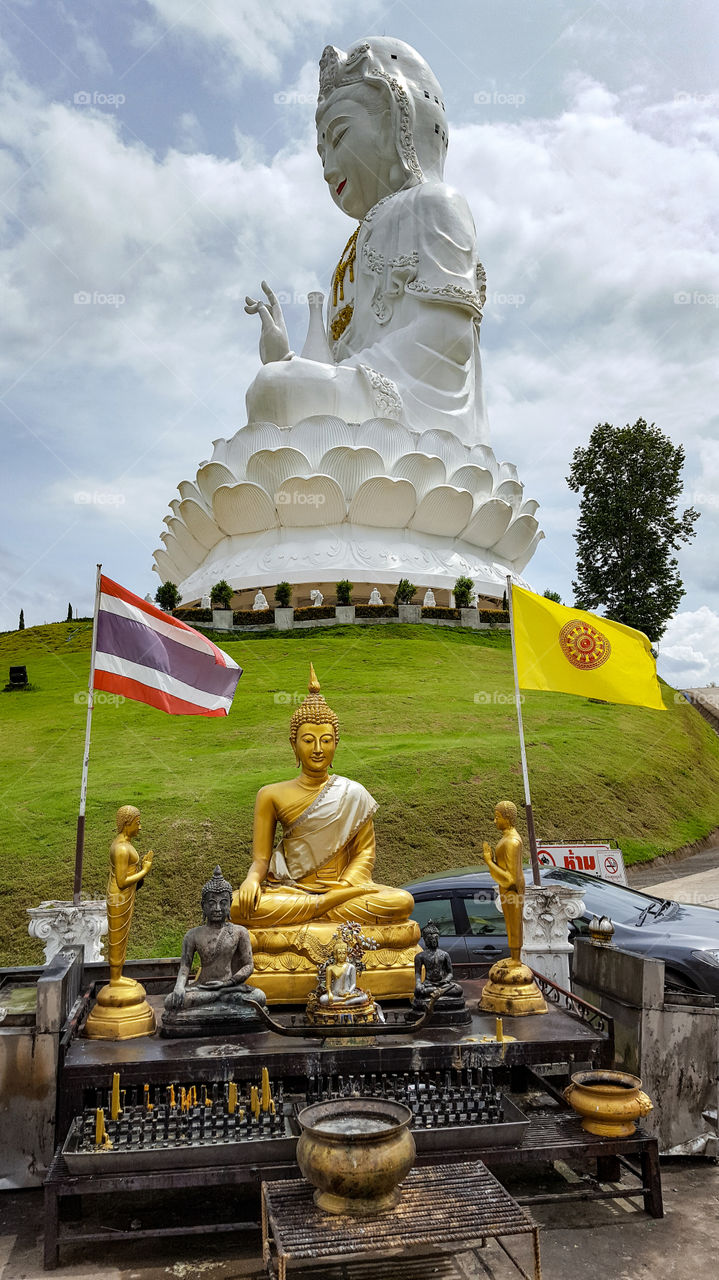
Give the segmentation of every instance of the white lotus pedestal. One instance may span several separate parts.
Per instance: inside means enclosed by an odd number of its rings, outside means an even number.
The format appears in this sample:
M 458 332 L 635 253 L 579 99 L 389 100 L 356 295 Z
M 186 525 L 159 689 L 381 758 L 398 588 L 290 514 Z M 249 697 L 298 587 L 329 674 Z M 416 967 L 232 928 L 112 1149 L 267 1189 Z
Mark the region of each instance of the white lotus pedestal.
M 523 937 L 522 958 L 524 963 L 565 990 L 570 990 L 569 957 L 573 949 L 568 936 L 570 922 L 584 912 L 584 905 L 579 891 L 567 886 L 538 886 L 528 885 L 525 890 L 523 914 Z
M 44 944 L 45 964 L 49 964 L 57 953 L 67 946 L 82 947 L 84 963 L 102 962 L 103 958 L 103 940 L 108 931 L 106 900 L 84 900 L 78 904 L 71 901 L 48 900 L 36 907 L 26 909 L 30 918 L 28 928 L 30 936 L 40 939 Z

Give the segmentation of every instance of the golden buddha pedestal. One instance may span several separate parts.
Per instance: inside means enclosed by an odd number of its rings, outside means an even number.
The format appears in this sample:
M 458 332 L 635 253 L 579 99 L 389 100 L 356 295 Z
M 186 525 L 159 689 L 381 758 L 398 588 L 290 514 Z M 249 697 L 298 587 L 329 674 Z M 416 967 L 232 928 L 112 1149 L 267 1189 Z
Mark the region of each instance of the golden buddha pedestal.
M 362 981 L 372 996 L 397 999 L 411 997 L 414 987 L 414 960 L 420 927 L 409 917 L 415 903 L 409 893 L 373 881 L 376 852 L 373 816 L 378 804 L 360 783 L 329 772 L 339 738 L 339 721 L 321 694 L 315 671 L 310 665 L 309 693 L 291 717 L 290 738 L 300 772 L 298 777 L 260 788 L 255 805 L 252 864 L 245 880 L 233 897 L 231 920 L 250 930 L 255 969 L 253 981 L 266 993 L 269 1003 L 305 1003 L 316 982 L 316 949 L 329 947 L 339 924 L 357 922 L 378 942 L 377 950 L 368 952 Z M 273 852 L 277 824 L 282 825 L 283 837 Z
M 493 852 L 486 840 L 483 846 L 484 859 L 492 876 L 498 885 L 501 905 L 507 931 L 510 955 L 496 962 L 492 967 L 480 1001 L 479 1010 L 515 1016 L 547 1013 L 547 1006 L 530 968 L 522 962 L 524 882 L 522 838 L 516 829 L 517 809 L 512 801 L 500 801 L 495 807 L 495 825 L 502 835 Z
M 127 804 L 117 811 L 117 834 L 110 847 L 110 868 L 107 891 L 109 982 L 101 989 L 86 1021 L 84 1033 L 88 1038 L 120 1040 L 151 1034 L 156 1028 L 155 1015 L 147 1002 L 145 988 L 136 981 L 122 975 L 127 949 L 136 892 L 152 866 L 153 854 L 151 850 L 141 859 L 131 842 L 141 829 L 139 809 Z

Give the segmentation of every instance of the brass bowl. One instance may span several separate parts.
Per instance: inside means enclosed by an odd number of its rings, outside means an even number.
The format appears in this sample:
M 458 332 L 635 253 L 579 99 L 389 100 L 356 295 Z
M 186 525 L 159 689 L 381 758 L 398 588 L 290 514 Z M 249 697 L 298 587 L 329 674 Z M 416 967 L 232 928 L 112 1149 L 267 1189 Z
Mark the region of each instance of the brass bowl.
M 596 1070 L 576 1073 L 571 1078 L 572 1083 L 564 1090 L 564 1098 L 582 1118 L 582 1127 L 588 1132 L 605 1137 L 629 1136 L 635 1132 L 637 1119 L 646 1115 L 654 1108 L 647 1094 L 641 1090 L 642 1081 L 637 1077 L 625 1072 L 609 1070 Z
M 413 1116 L 409 1108 L 397 1102 L 376 1098 L 350 1098 L 312 1104 L 301 1111 L 297 1117 L 302 1130 L 297 1149 L 297 1160 L 303 1175 L 315 1188 L 314 1199 L 317 1206 L 330 1213 L 367 1217 L 386 1212 L 395 1207 L 400 1198 L 399 1185 L 413 1166 L 416 1156 L 415 1142 L 409 1129 Z

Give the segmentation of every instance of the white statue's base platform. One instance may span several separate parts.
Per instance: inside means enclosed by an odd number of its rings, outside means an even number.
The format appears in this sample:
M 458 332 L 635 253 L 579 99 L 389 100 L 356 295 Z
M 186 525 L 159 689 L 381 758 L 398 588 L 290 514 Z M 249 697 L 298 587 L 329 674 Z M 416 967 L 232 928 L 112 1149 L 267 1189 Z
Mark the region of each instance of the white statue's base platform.
M 537 502 L 526 499 L 514 465 L 498 463 L 489 445 L 466 445 L 448 429 L 413 432 L 394 420 L 377 418 L 358 424 L 319 414 L 284 429 L 272 423 L 254 423 L 240 429 L 231 440 L 215 440 L 213 459 L 200 465 L 195 482 L 182 481 L 154 560 L 160 578 L 178 584 L 185 604 L 199 598 L 222 577 L 235 589 L 259 589 L 285 580 L 295 585 L 350 578 L 356 584 L 396 583 L 409 577 L 418 588 L 452 589 L 458 576 L 471 577 L 478 593 L 501 598 L 508 572 L 522 585 L 521 573 L 543 536 L 535 516 Z

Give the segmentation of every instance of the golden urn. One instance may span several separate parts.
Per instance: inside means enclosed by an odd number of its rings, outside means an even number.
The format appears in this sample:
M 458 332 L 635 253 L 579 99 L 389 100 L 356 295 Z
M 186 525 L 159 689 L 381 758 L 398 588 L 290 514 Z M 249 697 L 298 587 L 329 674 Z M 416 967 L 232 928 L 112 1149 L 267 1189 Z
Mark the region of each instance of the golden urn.
M 318 1207 L 330 1213 L 372 1217 L 390 1210 L 400 1201 L 399 1185 L 414 1165 L 416 1152 L 414 1140 L 409 1128 L 413 1117 L 409 1108 L 397 1102 L 380 1098 L 345 1098 L 312 1104 L 301 1111 L 297 1117 L 302 1131 L 297 1147 L 297 1161 L 303 1175 L 315 1188 L 314 1199 Z
M 650 1099 L 641 1089 L 642 1081 L 636 1076 L 619 1071 L 607 1070 L 589 1070 L 572 1075 L 570 1084 L 564 1091 L 564 1098 L 582 1118 L 582 1126 L 587 1132 L 603 1137 L 623 1137 L 632 1135 L 635 1131 L 637 1121 L 648 1114 L 654 1107 Z

